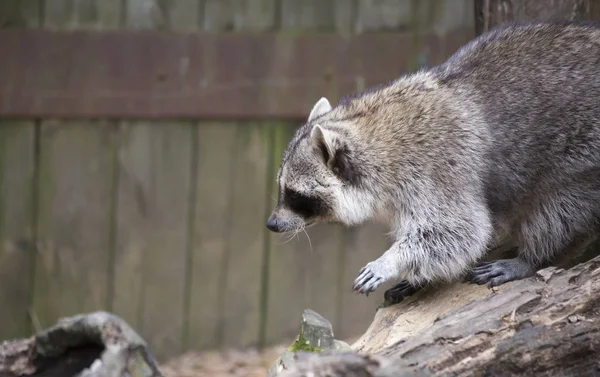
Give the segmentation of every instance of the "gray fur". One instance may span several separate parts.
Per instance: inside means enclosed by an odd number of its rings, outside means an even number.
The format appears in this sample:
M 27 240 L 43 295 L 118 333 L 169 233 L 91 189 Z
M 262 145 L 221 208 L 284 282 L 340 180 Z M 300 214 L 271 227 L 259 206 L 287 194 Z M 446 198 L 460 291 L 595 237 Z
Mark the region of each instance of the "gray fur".
M 518 245 L 519 257 L 513 261 L 502 260 L 478 267 L 469 275 L 473 282 L 497 284 L 529 276 L 537 269 L 551 263 L 575 243 L 590 238 L 598 231 L 600 216 L 600 27 L 591 24 L 558 22 L 539 22 L 501 27 L 472 41 L 439 66 L 399 78 L 390 83 L 344 99 L 331 109 L 320 101 L 306 124 L 297 131 L 284 154 L 278 175 L 279 201 L 270 219 L 276 221 L 278 231 L 298 231 L 309 225 L 324 221 L 355 225 L 373 218 L 390 225 L 393 244 L 380 258 L 367 264 L 359 273 L 354 289 L 367 294 L 388 280 L 404 280 L 415 288 L 431 282 L 456 280 L 469 272 L 492 247 L 505 244 Z M 286 199 L 286 188 L 313 198 L 319 203 L 318 215 L 305 217 L 297 213 L 307 201 Z

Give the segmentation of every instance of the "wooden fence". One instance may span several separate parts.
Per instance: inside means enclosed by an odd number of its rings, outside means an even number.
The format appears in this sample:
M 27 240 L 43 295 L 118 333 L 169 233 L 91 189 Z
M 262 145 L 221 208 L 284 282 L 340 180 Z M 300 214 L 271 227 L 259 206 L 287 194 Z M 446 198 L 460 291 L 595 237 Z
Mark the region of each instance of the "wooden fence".
M 387 249 L 386 229 L 371 225 L 348 229 L 333 225 L 317 227 L 289 242 L 267 231 L 264 224 L 275 198 L 275 175 L 283 148 L 314 102 L 323 94 L 335 102 L 342 94 L 391 79 L 423 63 L 436 64 L 474 35 L 473 1 L 329 0 L 13 0 L 0 1 L 0 39 L 5 52 L 0 63 L 0 320 L 0 340 L 29 334 L 35 329 L 53 324 L 59 317 L 100 309 L 115 312 L 137 329 L 160 358 L 193 349 L 270 344 L 291 339 L 297 329 L 302 310 L 308 306 L 331 319 L 338 338 L 352 337 L 365 330 L 384 291 L 365 297 L 351 293 L 351 285 L 359 269 Z M 232 80 L 225 70 L 203 92 L 171 107 L 163 93 L 180 94 L 188 81 L 144 89 L 142 100 L 135 105 L 133 97 L 113 98 L 109 107 L 101 104 L 103 85 L 129 89 L 120 79 L 106 82 L 101 78 L 119 77 L 140 83 L 161 58 L 159 49 L 123 72 L 124 66 L 95 64 L 105 51 L 119 50 L 121 59 L 129 53 L 144 34 L 138 30 L 159 30 L 153 38 L 197 38 L 172 32 L 208 33 L 215 39 L 240 33 L 276 33 L 284 42 L 255 42 L 256 49 L 241 49 L 248 43 L 234 44 L 212 63 L 215 70 L 227 63 L 236 74 Z M 352 56 L 344 49 L 329 54 L 339 44 L 365 37 L 360 46 L 373 46 Z M 290 76 L 307 68 L 319 81 L 312 85 L 308 75 L 277 83 L 277 74 Z M 259 72 L 251 68 L 261 65 L 252 51 L 260 51 L 273 69 Z M 118 31 L 122 37 L 101 48 L 102 37 L 111 38 L 106 30 Z M 214 102 L 214 87 L 237 84 Z M 99 48 L 86 49 L 67 38 L 85 38 Z M 325 65 L 317 76 L 318 67 L 305 68 L 312 60 Z M 320 39 L 329 41 L 316 50 L 309 47 Z M 348 77 L 334 76 L 344 68 Z M 51 50 L 62 43 L 64 50 Z M 91 34 L 74 34 L 74 29 Z

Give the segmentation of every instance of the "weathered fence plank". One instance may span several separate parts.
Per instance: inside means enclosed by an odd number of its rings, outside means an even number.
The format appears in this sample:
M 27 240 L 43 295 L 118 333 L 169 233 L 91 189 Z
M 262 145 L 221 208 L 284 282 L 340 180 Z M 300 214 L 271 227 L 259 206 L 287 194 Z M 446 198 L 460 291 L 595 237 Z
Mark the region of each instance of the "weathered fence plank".
M 147 29 L 152 30 L 162 30 L 167 29 L 168 21 L 168 17 L 163 6 L 164 2 L 157 0 L 121 0 L 124 2 L 125 14 L 125 18 L 124 27 L 128 29 L 141 30 Z
M 205 4 L 204 18 L 203 19 L 204 30 L 235 31 L 260 31 L 271 30 L 274 24 L 276 5 L 276 0 L 243 1 L 229 0 L 204 0 Z
M 417 1 L 411 0 L 360 0 L 357 5 L 357 13 L 355 27 L 355 31 L 359 33 L 366 32 L 370 32 L 380 30 L 385 30 L 389 31 L 396 30 L 405 30 L 410 29 L 411 23 L 411 10 L 413 4 L 416 5 L 424 0 Z
M 201 29 L 202 20 L 202 16 L 204 12 L 205 0 L 172 0 L 168 1 L 160 0 L 123 0 L 125 7 L 125 28 L 136 30 L 161 30 L 176 31 L 195 32 Z
M 61 316 L 105 308 L 109 285 L 108 278 L 111 267 L 110 244 L 111 209 L 109 204 L 113 193 L 113 155 L 115 139 L 114 128 L 108 123 L 44 121 L 41 126 L 39 182 L 37 193 L 39 197 L 39 209 L 37 221 L 40 243 L 36 264 L 34 314 L 43 326 L 51 325 Z
M 36 28 L 40 26 L 41 4 L 40 0 L 5 0 L 0 2 L 0 28 L 20 28 L 25 27 L 32 28 Z
M 287 242 L 283 241 L 290 236 L 271 235 L 271 245 L 269 267 L 269 296 L 267 308 L 267 328 L 265 332 L 265 341 L 271 343 L 281 339 L 293 337 L 297 331 L 297 322 L 304 308 L 310 308 L 329 318 L 334 318 L 340 310 L 341 300 L 337 300 L 339 287 L 338 282 L 343 269 L 339 264 L 342 242 L 342 227 L 326 224 L 320 224 L 300 233 Z M 339 9 L 333 0 L 298 2 L 284 0 L 281 5 L 281 28 L 285 30 L 324 31 L 331 31 L 337 28 L 349 30 L 351 22 L 351 12 L 340 15 Z M 274 178 L 279 165 L 283 150 L 291 138 L 291 125 L 287 125 L 288 131 L 277 130 L 274 146 Z M 334 101 L 340 97 L 334 85 L 323 85 L 319 94 L 308 101 L 312 101 L 301 118 L 306 119 L 311 107 L 323 95 Z M 278 190 L 276 182 L 272 182 L 274 200 L 277 196 Z M 270 210 L 276 204 L 272 202 Z
M 33 195 L 33 186 L 35 182 L 35 126 L 33 121 L 0 121 L 0 302 L 5 309 L 0 311 L 0 341 L 28 334 L 30 330 L 29 308 L 32 290 L 32 275 L 35 259 L 35 238 L 33 220 L 35 213 L 35 199 Z
M 258 220 L 265 218 L 265 198 L 267 169 L 269 153 L 269 133 L 270 128 L 268 124 L 238 124 L 233 176 L 231 237 L 229 239 L 229 254 L 225 263 L 227 273 L 222 292 L 224 296 L 224 311 L 221 315 L 219 321 L 223 321 L 222 337 L 224 346 L 243 346 L 257 343 L 259 339 L 260 309 L 262 260 L 264 248 L 264 222 Z
M 41 246 L 36 263 L 35 290 L 33 300 L 34 316 L 39 316 L 40 324 L 47 325 L 55 321 L 58 317 L 84 311 L 103 309 L 110 300 L 112 264 L 112 202 L 114 191 L 114 171 L 115 129 L 114 124 L 103 121 L 62 122 L 54 119 L 41 123 L 39 176 L 37 191 L 39 206 L 36 222 Z M 60 0 L 56 1 L 39 1 L 41 25 L 46 28 L 64 30 L 83 28 L 103 29 L 104 25 L 110 28 L 118 26 L 121 8 L 118 0 L 102 1 L 98 0 L 72 1 Z M 50 83 L 73 80 L 66 69 L 60 74 L 56 74 Z M 6 74 L 14 74 L 23 77 L 16 66 Z M 55 55 L 52 59 L 56 61 L 71 53 L 67 52 L 63 55 Z M 78 62 L 72 61 L 71 69 L 78 66 Z M 35 60 L 35 56 L 29 56 L 26 60 Z M 49 65 L 39 69 L 48 70 Z
M 231 253 L 229 239 L 235 236 L 232 232 L 233 212 L 233 199 L 234 177 L 237 149 L 236 138 L 238 127 L 236 123 L 214 122 L 201 122 L 198 127 L 197 138 L 198 151 L 195 216 L 192 237 L 193 250 L 191 291 L 189 314 L 189 327 L 186 342 L 191 349 L 204 349 L 219 346 L 222 341 L 222 327 L 226 324 L 219 324 L 219 319 L 225 309 L 227 261 Z
M 195 32 L 201 29 L 201 22 L 204 11 L 204 6 L 205 0 L 176 0 L 168 3 L 169 5 L 166 11 L 169 30 L 191 32 Z
M 118 28 L 120 22 L 122 9 L 121 0 L 46 0 L 43 7 L 44 21 L 43 26 L 47 29 L 114 29 Z
M 307 304 L 307 286 L 309 279 L 309 265 L 307 256 L 311 253 L 308 239 L 303 233 L 292 238 L 288 235 L 270 234 L 270 242 L 268 295 L 266 315 L 266 327 L 265 342 L 269 344 L 294 337 L 297 332 L 297 325 L 303 310 Z M 271 151 L 273 159 L 271 189 L 272 195 L 270 209 L 276 205 L 278 190 L 276 176 L 284 149 L 291 138 L 295 127 L 285 123 L 275 129 L 273 146 Z M 261 222 L 264 227 L 266 223 L 265 217 Z
M 152 350 L 159 358 L 180 352 L 184 302 L 183 300 L 187 243 L 187 224 L 189 205 L 192 124 L 175 122 L 159 123 L 134 122 L 122 124 L 119 133 L 119 174 L 116 267 L 116 285 L 114 311 L 133 323 L 140 332 L 152 345 Z
M 33 278 L 35 274 L 35 259 L 37 235 L 35 224 L 35 219 L 37 212 L 37 196 L 34 192 L 37 177 L 36 134 L 40 127 L 32 120 L 6 120 L 0 121 L 0 302 L 4 310 L 0 310 L 0 341 L 26 335 L 31 332 L 31 319 L 30 312 L 33 289 Z M 0 28 L 26 27 L 33 28 L 39 27 L 41 10 L 40 3 L 36 0 L 9 0 L 0 2 Z
M 151 31 L 128 32 L 106 31 L 101 33 L 89 31 L 59 32 L 5 29 L 0 31 L 0 44 L 9 59 L 0 59 L 0 116 L 136 118 L 153 119 L 162 118 L 247 119 L 301 119 L 326 89 L 341 94 L 353 92 L 358 78 L 367 86 L 388 81 L 409 70 L 410 66 L 405 56 L 413 51 L 414 37 L 410 33 L 368 34 L 350 37 L 334 34 L 257 33 L 195 34 L 156 33 Z M 470 30 L 443 35 L 420 35 L 419 43 L 432 47 L 421 51 L 426 61 L 432 64 L 441 61 L 439 49 L 454 51 L 473 34 Z
M 335 31 L 334 12 L 335 14 L 335 4 L 334 0 L 306 0 L 301 2 L 294 0 L 281 0 L 281 28 L 287 30 L 318 31 L 330 32 Z
M 328 318 L 335 319 L 342 308 L 341 296 L 344 290 L 349 290 L 350 285 L 340 280 L 343 275 L 344 266 L 340 264 L 341 253 L 345 253 L 344 242 L 345 229 L 342 225 L 322 224 L 307 230 L 311 244 L 308 250 L 297 250 L 307 258 L 309 265 L 308 306 Z M 336 332 L 339 326 L 336 322 L 333 326 Z

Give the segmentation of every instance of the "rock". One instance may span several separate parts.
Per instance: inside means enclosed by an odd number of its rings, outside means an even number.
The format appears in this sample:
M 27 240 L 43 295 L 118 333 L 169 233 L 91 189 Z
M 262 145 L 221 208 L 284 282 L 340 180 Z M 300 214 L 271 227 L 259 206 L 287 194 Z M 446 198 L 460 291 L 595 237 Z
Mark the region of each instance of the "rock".
M 305 309 L 303 313 L 300 334 L 305 340 L 307 345 L 316 347 L 322 350 L 325 349 L 331 349 L 334 345 L 334 337 L 331 323 L 321 315 L 310 309 Z
M 297 339 L 288 347 L 288 350 L 281 354 L 268 371 L 267 377 L 272 377 L 276 376 L 283 371 L 288 369 L 306 355 L 313 353 L 343 353 L 352 351 L 351 347 L 345 342 L 335 339 L 334 336 L 331 323 L 321 315 L 310 309 L 304 309 L 300 328 Z
M 334 342 L 332 350 L 337 353 L 350 352 L 352 352 L 352 350 L 351 346 L 347 343 L 343 341 L 339 340 L 334 340 Z

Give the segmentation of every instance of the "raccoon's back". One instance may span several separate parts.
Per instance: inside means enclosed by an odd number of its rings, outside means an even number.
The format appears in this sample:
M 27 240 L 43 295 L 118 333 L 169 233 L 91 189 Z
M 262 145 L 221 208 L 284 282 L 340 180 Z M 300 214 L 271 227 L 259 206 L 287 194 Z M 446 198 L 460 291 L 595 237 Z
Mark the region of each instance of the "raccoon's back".
M 436 76 L 443 85 L 456 90 L 457 96 L 476 106 L 491 137 L 489 153 L 491 190 L 496 191 L 493 196 L 498 203 L 515 202 L 515 195 L 529 193 L 544 176 L 555 179 L 587 169 L 600 169 L 600 24 L 565 22 L 538 22 L 501 27 L 475 40 L 458 51 L 444 64 L 435 69 Z

